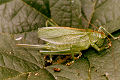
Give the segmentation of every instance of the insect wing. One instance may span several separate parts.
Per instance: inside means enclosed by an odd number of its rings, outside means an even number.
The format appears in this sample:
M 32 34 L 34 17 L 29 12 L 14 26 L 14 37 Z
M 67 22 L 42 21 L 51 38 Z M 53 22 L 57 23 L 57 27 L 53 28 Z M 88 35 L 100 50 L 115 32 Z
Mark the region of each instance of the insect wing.
M 83 39 L 86 35 L 87 33 L 86 32 L 71 28 L 67 27 L 69 28 L 63 27 L 43 27 L 45 28 L 40 28 L 38 31 L 38 35 L 40 39 L 41 37 L 41 39 L 46 41 L 50 43 L 57 44 L 71 44 L 76 43 L 80 41 L 80 39 Z

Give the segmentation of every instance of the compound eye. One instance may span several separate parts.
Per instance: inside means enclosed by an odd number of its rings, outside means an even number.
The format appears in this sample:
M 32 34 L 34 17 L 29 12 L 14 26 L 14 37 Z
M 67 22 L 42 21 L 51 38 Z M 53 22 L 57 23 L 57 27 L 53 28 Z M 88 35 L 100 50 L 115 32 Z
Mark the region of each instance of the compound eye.
M 105 35 L 101 33 L 97 35 L 99 36 L 97 37 L 102 38 L 106 38 L 106 35 Z

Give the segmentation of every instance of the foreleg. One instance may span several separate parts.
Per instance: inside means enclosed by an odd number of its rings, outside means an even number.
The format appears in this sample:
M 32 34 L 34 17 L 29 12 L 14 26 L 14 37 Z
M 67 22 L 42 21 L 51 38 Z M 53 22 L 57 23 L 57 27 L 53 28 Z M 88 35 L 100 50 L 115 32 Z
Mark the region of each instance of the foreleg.
M 100 26 L 98 31 L 100 31 L 102 29 L 109 35 L 115 40 L 120 38 L 120 35 L 119 37 L 115 37 L 104 28 L 105 27 Z
M 92 43 L 91 46 L 98 51 L 105 50 L 103 49 L 108 49 L 109 47 L 110 46 L 105 47 L 105 46 L 99 48 L 95 43 Z

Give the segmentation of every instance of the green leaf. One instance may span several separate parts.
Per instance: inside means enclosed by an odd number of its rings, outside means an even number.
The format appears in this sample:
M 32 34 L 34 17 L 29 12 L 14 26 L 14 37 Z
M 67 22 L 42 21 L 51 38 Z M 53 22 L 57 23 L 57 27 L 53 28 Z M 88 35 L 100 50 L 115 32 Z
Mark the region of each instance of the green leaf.
M 119 77 L 120 71 L 120 62 L 119 64 L 120 58 L 120 39 L 118 40 L 112 40 L 112 47 L 109 49 L 99 52 L 96 51 L 92 48 L 89 49 L 81 52 L 83 53 L 82 57 L 73 64 L 71 66 L 67 66 L 62 64 L 49 66 L 42 70 L 43 66 L 43 56 L 38 52 L 39 51 L 35 49 L 22 48 L 15 45 L 19 43 L 32 44 L 34 44 L 45 43 L 39 39 L 37 33 L 38 28 L 45 27 L 46 21 L 51 19 L 60 26 L 64 26 L 80 28 L 93 28 L 92 24 L 98 27 L 101 25 L 111 33 L 112 33 L 112 31 L 115 36 L 119 36 L 120 34 L 120 5 L 120 0 L 0 0 L 0 80 L 46 80 L 99 80 L 120 80 L 120 75 Z M 53 68 L 59 68 L 62 70 L 59 72 L 54 72 Z M 55 32 L 54 35 L 56 34 Z
M 104 25 L 104 26 L 109 32 L 113 32 L 119 29 L 120 29 L 119 23 L 120 19 L 120 13 L 119 15 L 120 9 L 119 11 L 120 7 L 120 4 L 119 6 L 120 2 L 119 0 L 113 1 L 115 0 L 108 0 L 110 1 L 106 0 L 101 0 L 103 1 L 96 1 L 96 5 L 95 3 L 96 7 L 95 5 L 94 10 L 91 21 L 93 24 L 100 25 Z
M 72 0 L 68 1 L 56 0 L 51 0 L 50 2 L 51 18 L 57 23 L 62 26 L 68 26 L 84 28 L 89 27 L 90 23 L 91 23 L 98 26 L 99 27 L 101 25 L 106 25 L 104 26 L 108 31 L 113 32 L 119 29 L 120 29 L 119 22 L 120 15 L 119 14 L 120 10 L 119 9 L 119 5 L 120 1 L 119 0 L 113 1 L 115 0 L 93 0 L 95 1 L 91 0 Z M 111 30 L 110 28 L 112 27 L 113 29 Z
M 47 70 L 51 72 L 54 76 L 57 76 L 55 77 L 59 79 L 57 80 L 61 80 L 62 77 L 63 79 L 64 80 L 89 80 L 90 79 L 88 73 L 89 75 L 88 71 L 89 73 L 89 65 L 87 60 L 83 58 L 81 58 L 81 59 L 75 62 L 75 64 L 70 65 L 72 66 L 60 65 L 53 65 L 49 67 L 47 67 Z M 59 68 L 62 70 L 59 72 L 54 72 L 53 68 L 54 69 L 55 68 Z
M 1 4 L 8 2 L 13 0 L 0 0 L 0 4 Z
M 43 69 L 40 70 L 35 72 L 24 73 L 12 78 L 6 79 L 9 80 L 44 80 L 42 79 L 47 80 L 55 80 L 55 78 L 47 71 Z
M 3 67 L 0 66 L 0 80 L 6 79 L 10 77 L 13 77 L 20 74 L 19 72 L 9 68 Z
M 109 47 L 111 48 L 100 52 L 95 51 L 93 48 L 91 48 L 87 50 L 82 52 L 83 54 L 83 56 L 73 64 L 71 66 L 59 65 L 53 65 L 47 68 L 48 70 L 49 71 L 55 76 L 59 78 L 59 77 L 61 78 L 62 76 L 63 80 L 65 79 L 63 78 L 70 80 L 81 80 L 79 79 L 84 80 L 119 80 L 120 78 L 119 74 L 120 74 L 119 70 L 120 68 L 119 59 L 120 61 L 120 56 L 119 52 L 120 54 L 120 48 L 119 50 L 120 46 L 119 46 L 120 44 L 120 39 L 116 40 L 117 41 L 112 40 L 112 45 L 113 43 L 112 47 Z M 62 70 L 59 72 L 55 72 L 54 73 L 53 68 L 59 68 Z M 119 31 L 114 34 L 118 34 L 114 36 L 116 36 L 120 35 Z
M 113 41 L 112 41 L 113 43 L 111 44 L 113 44 L 111 48 L 105 51 L 100 52 L 99 54 L 94 51 L 89 50 L 89 54 L 87 54 L 87 57 L 90 63 L 90 67 L 91 73 L 90 72 L 91 76 L 91 80 L 102 80 L 102 76 L 103 77 L 107 78 L 103 80 L 119 80 L 120 78 L 119 73 L 120 75 L 120 62 L 119 64 L 120 57 L 120 53 L 119 55 L 120 51 L 120 45 L 119 47 L 120 43 L 120 38 L 119 40 Z M 86 53 L 88 53 L 87 51 Z
M 0 5 L 0 11 L 1 9 L 0 14 L 0 32 L 9 33 L 16 34 L 18 33 L 29 32 L 33 30 L 37 30 L 40 27 L 42 27 L 46 25 L 44 24 L 47 18 L 46 16 L 37 10 L 31 7 L 21 0 L 12 0 L 4 4 Z
M 13 77 L 21 75 L 24 73 L 25 75 L 23 75 L 23 78 L 26 74 L 27 78 L 29 75 L 27 75 L 29 71 L 30 72 L 34 72 L 40 70 L 43 66 L 41 56 L 38 51 L 34 50 L 28 50 L 24 48 L 21 48 L 16 46 L 14 38 L 13 39 L 12 35 L 7 34 L 3 33 L 1 34 L 0 35 L 0 46 L 1 44 L 0 49 L 0 75 L 1 73 L 0 78 L 0 80 L 7 79 L 7 78 L 11 79 Z M 50 73 L 48 72 L 43 74 L 42 75 L 42 76 L 46 76 L 47 79 L 47 74 L 50 75 Z M 38 73 L 45 72 L 44 70 Z M 36 73 L 32 73 L 33 76 Z
M 51 17 L 55 22 L 61 26 L 67 26 L 72 27 L 70 26 L 74 27 L 77 26 L 78 28 L 81 24 L 81 15 L 82 17 L 81 10 L 81 1 L 79 0 L 50 0 L 50 7 L 51 13 Z
M 49 6 L 49 0 L 22 0 L 30 6 L 34 8 L 38 11 L 50 18 L 51 16 Z

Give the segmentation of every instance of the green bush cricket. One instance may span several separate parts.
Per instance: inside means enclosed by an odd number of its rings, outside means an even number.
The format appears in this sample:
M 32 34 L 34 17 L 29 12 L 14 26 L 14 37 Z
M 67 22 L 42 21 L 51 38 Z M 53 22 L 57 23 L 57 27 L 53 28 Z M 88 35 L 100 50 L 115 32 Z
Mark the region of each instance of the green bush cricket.
M 74 61 L 74 54 L 78 54 L 82 55 L 81 51 L 84 50 L 88 49 L 90 46 L 97 50 L 98 51 L 99 51 L 109 48 L 111 46 L 111 42 L 109 42 L 108 46 L 102 46 L 104 42 L 104 40 L 108 37 L 104 34 L 103 30 L 107 33 L 114 39 L 118 39 L 120 37 L 115 37 L 107 31 L 106 30 L 106 29 L 101 26 L 100 26 L 98 30 L 99 31 L 95 31 L 88 29 L 89 30 L 84 29 L 80 29 L 67 27 L 47 27 L 39 28 L 38 31 L 38 37 L 43 40 L 47 42 L 46 44 L 42 45 L 38 45 L 22 44 L 17 44 L 17 45 L 25 47 L 23 46 L 29 46 L 35 48 L 39 48 L 43 50 L 40 50 L 40 53 L 52 55 L 65 55 L 72 54 L 73 59 Z

